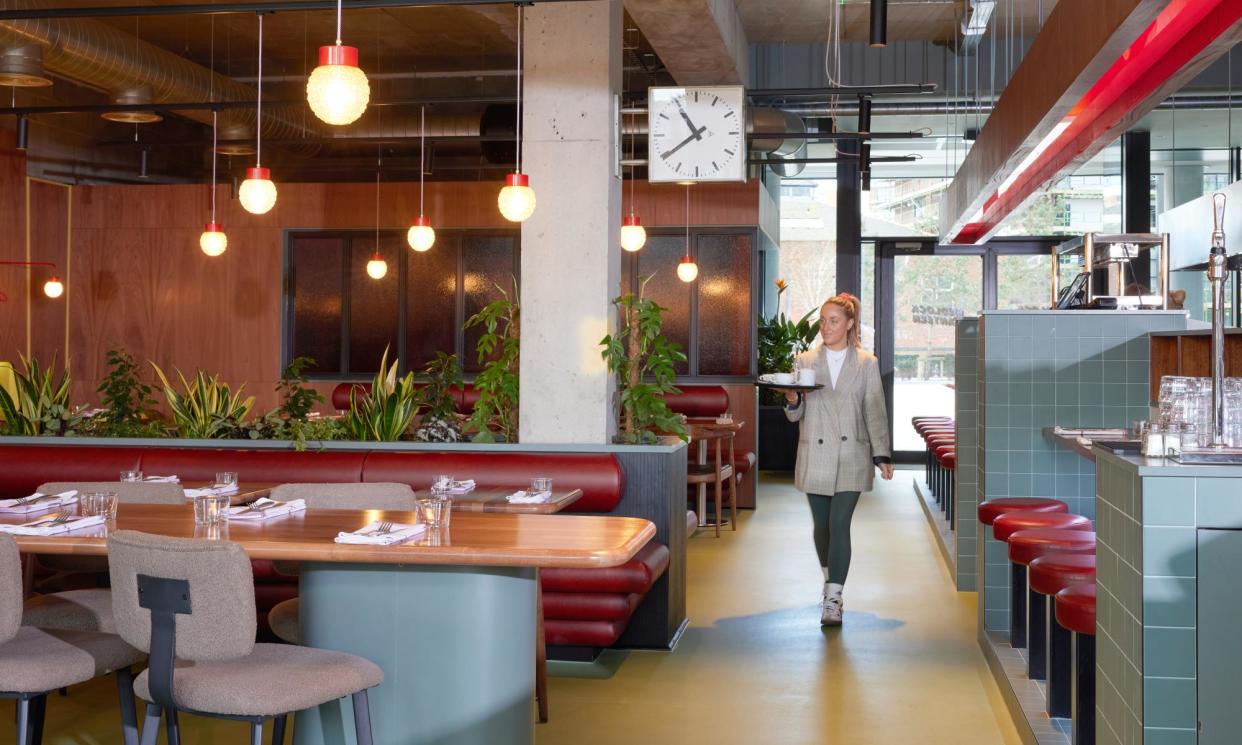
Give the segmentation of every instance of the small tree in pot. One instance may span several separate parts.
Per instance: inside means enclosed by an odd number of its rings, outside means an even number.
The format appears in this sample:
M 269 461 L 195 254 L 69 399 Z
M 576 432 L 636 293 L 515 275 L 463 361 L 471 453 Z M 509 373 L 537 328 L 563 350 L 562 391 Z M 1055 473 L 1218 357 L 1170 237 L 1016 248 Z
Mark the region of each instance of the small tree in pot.
M 601 343 L 603 357 L 610 371 L 618 375 L 617 401 L 621 426 L 617 440 L 624 443 L 649 444 L 657 442 L 661 433 L 688 439 L 688 433 L 683 421 L 668 406 L 664 399 L 665 394 L 679 392 L 675 385 L 675 363 L 687 360 L 679 345 L 661 335 L 663 307 L 644 297 L 645 286 L 654 274 L 642 279 L 638 296 L 630 292 L 612 301 L 619 311 L 619 326 L 616 334 L 605 336 Z

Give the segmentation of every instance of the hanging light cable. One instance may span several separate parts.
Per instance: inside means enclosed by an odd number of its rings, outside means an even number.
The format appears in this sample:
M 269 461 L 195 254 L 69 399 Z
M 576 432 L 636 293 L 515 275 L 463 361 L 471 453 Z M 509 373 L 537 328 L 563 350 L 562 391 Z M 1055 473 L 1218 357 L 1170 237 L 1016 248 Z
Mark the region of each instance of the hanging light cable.
M 620 244 L 623 249 L 629 252 L 639 251 L 645 244 L 646 238 L 646 232 L 638 216 L 635 212 L 634 189 L 634 183 L 636 179 L 636 165 L 630 165 L 630 212 L 623 219 L 620 235 Z M 631 134 L 631 161 L 635 160 L 635 136 Z
M 380 167 L 382 163 L 382 157 L 377 153 L 377 162 L 375 198 L 375 243 L 373 256 L 366 265 L 367 274 L 374 279 L 378 280 L 384 278 L 388 271 L 388 266 L 380 251 Z
M 677 274 L 680 280 L 686 283 L 694 282 L 698 275 L 699 269 L 692 254 L 690 243 L 690 183 L 685 183 L 686 192 L 685 245 L 685 253 L 680 259 L 677 269 Z
M 215 257 L 222 255 L 227 250 L 227 237 L 217 219 L 217 156 L 218 134 L 218 111 L 213 109 L 211 164 L 212 168 L 211 183 L 211 220 L 206 225 L 199 239 L 200 248 L 206 256 Z M 211 18 L 211 64 L 214 71 L 214 26 L 215 16 Z M 214 73 L 211 77 L 211 85 L 209 89 L 209 100 L 214 101 Z
M 523 222 L 533 214 L 536 206 L 535 194 L 529 183 L 529 177 L 521 172 L 521 133 L 523 104 L 522 87 L 522 66 L 524 38 L 523 33 L 523 6 L 518 4 L 517 62 L 517 113 L 515 129 L 515 171 L 505 177 L 505 184 L 498 196 L 498 207 L 502 215 L 508 220 L 514 222 Z
M 342 1 L 337 0 L 336 35 L 335 44 L 319 47 L 319 64 L 312 72 L 307 81 L 306 90 L 308 103 L 312 111 L 320 120 L 333 125 L 347 125 L 357 120 L 365 111 L 369 101 L 370 89 L 367 77 L 358 65 L 359 56 L 357 47 L 343 45 L 341 40 L 342 12 Z
M 263 19 L 263 12 L 258 13 L 258 45 L 256 115 L 256 166 L 246 169 L 246 178 L 239 188 L 238 197 L 244 209 L 253 214 L 265 214 L 273 208 L 277 198 L 276 188 L 271 179 L 270 169 L 261 166 L 261 139 L 262 121 L 261 117 L 262 85 Z
M 424 181 L 425 167 L 425 105 L 420 111 L 420 156 L 419 187 L 420 206 L 419 215 L 413 222 L 407 233 L 407 241 L 412 249 L 419 252 L 424 252 L 430 249 L 435 241 L 435 231 L 425 214 L 424 207 L 425 185 Z

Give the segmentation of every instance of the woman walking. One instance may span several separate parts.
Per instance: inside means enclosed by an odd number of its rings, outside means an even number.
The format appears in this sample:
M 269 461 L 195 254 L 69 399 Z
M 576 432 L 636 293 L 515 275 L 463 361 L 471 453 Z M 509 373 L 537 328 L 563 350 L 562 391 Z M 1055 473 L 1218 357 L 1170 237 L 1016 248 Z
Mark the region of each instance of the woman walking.
M 823 344 L 798 356 L 800 368 L 816 370 L 815 380 L 825 388 L 808 392 L 786 391 L 786 417 L 793 422 L 801 421 L 794 485 L 808 496 L 814 524 L 814 542 L 824 577 L 821 626 L 841 625 L 843 614 L 843 593 L 851 558 L 850 525 L 860 494 L 873 488 L 874 472 L 878 465 L 885 480 L 892 479 L 893 471 L 885 400 L 876 357 L 862 349 L 859 330 L 860 306 L 858 298 L 845 292 L 827 300 L 820 309 L 820 333 Z

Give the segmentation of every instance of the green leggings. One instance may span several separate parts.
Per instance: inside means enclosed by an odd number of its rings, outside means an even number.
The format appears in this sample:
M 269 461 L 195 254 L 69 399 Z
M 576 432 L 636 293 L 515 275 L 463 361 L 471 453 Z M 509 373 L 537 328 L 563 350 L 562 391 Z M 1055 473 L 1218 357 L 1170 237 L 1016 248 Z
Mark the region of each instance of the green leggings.
M 808 494 L 814 525 L 813 534 L 815 546 L 821 567 L 828 567 L 828 581 L 844 585 L 849 569 L 852 552 L 850 534 L 850 523 L 861 492 L 839 492 L 834 495 Z

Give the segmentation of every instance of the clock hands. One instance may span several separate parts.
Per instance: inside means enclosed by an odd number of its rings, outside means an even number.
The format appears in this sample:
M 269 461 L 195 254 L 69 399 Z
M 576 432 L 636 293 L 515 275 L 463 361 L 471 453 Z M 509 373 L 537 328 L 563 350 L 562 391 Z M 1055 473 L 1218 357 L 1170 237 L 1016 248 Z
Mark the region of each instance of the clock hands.
M 662 153 L 660 158 L 667 159 L 683 147 L 693 141 L 702 139 L 702 134 L 707 130 L 706 126 L 695 129 L 692 128 L 692 134 L 669 150 Z
M 680 101 L 678 104 L 678 111 L 680 115 L 686 123 L 692 133 L 692 138 L 696 140 L 701 140 L 702 132 L 706 130 L 706 127 L 701 128 L 697 128 L 689 117 Z

